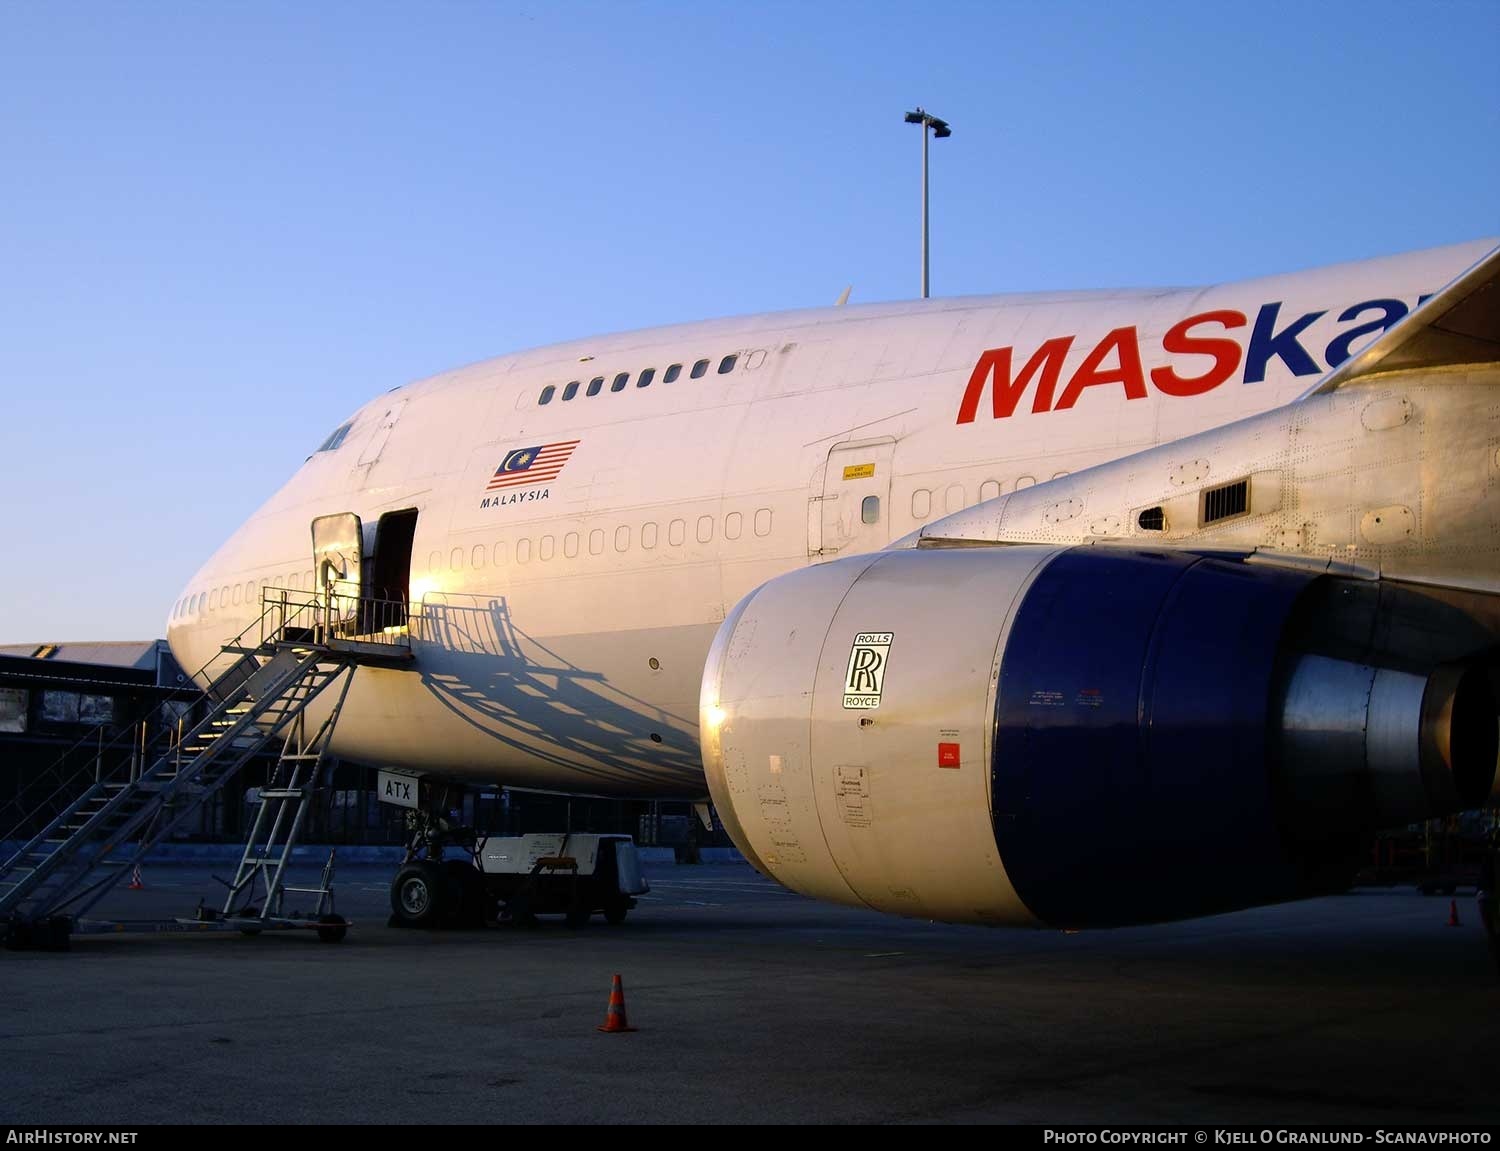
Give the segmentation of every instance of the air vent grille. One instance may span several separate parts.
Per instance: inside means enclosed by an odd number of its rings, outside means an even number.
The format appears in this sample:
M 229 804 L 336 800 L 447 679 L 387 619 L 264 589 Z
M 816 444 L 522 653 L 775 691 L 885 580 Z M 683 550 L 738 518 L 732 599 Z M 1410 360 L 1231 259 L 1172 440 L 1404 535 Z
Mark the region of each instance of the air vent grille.
M 1165 530 L 1165 518 L 1163 508 L 1158 505 L 1141 511 L 1138 516 L 1138 525 L 1141 530 L 1157 532 Z
M 1204 490 L 1202 497 L 1202 524 L 1206 526 L 1226 519 L 1245 514 L 1248 510 L 1248 479 L 1243 479 L 1232 483 Z

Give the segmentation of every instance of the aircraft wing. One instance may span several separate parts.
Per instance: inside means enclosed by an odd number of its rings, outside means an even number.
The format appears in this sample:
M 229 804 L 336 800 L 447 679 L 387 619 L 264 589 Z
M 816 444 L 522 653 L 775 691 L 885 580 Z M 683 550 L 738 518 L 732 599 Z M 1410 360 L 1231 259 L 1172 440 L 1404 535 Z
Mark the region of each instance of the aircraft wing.
M 1332 392 L 1355 379 L 1377 373 L 1436 368 L 1455 364 L 1488 363 L 1500 360 L 1500 246 L 1496 247 L 1398 324 L 1393 326 L 1363 351 L 1334 368 L 1301 398 Z

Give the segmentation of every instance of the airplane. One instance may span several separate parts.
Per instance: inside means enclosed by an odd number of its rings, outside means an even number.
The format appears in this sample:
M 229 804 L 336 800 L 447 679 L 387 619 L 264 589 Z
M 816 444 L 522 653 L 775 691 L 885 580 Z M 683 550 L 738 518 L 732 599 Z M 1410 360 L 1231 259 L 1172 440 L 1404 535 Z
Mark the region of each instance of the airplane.
M 338 756 L 458 785 L 506 785 L 561 793 L 712 801 L 734 843 L 761 872 L 814 898 L 944 921 L 1083 928 L 1184 918 L 1338 889 L 1372 831 L 1495 801 L 1500 564 L 1500 246 L 1488 240 L 1210 287 L 1012 294 L 787 311 L 589 338 L 509 354 L 393 389 L 354 411 L 192 577 L 171 610 L 166 633 L 176 660 L 211 677 L 221 645 L 254 621 L 276 588 L 394 604 L 411 665 L 358 669 L 332 737 Z

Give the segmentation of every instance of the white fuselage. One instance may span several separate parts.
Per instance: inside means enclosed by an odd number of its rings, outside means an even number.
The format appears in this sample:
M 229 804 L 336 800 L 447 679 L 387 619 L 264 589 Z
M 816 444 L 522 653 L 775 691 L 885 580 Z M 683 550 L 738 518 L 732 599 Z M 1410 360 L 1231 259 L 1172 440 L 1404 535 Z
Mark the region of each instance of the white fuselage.
M 879 548 L 951 511 L 1284 404 L 1471 263 L 1488 245 L 1479 243 L 1204 289 L 987 297 L 777 313 L 589 339 L 501 357 L 388 392 L 359 410 L 336 448 L 319 451 L 198 571 L 173 609 L 167 634 L 179 662 L 196 670 L 258 615 L 262 587 L 312 587 L 311 520 L 350 511 L 372 526 L 385 511 L 417 510 L 410 571 L 413 665 L 407 670 L 360 669 L 338 726 L 334 750 L 350 758 L 520 786 L 587 793 L 697 797 L 706 792 L 698 746 L 698 694 L 706 653 L 727 610 L 766 579 L 829 557 Z

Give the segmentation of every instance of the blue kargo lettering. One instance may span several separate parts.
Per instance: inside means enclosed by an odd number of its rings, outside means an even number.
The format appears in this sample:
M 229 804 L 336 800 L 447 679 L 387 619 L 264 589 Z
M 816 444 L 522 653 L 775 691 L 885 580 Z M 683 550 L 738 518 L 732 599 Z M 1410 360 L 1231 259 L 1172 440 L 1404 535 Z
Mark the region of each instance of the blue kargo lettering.
M 1365 322 L 1337 336 L 1328 346 L 1325 356 L 1329 369 L 1336 367 L 1349 358 L 1353 343 L 1363 337 L 1375 333 L 1383 332 L 1407 314 L 1408 309 L 1403 301 L 1395 299 L 1377 299 L 1353 305 L 1338 315 L 1339 322 L 1351 321 L 1367 311 L 1380 310 L 1382 314 L 1380 319 Z
M 1298 341 L 1298 335 L 1326 313 L 1319 311 L 1305 314 L 1279 332 L 1274 330 L 1282 302 L 1264 304 L 1257 315 L 1252 335 L 1246 351 L 1244 383 L 1262 382 L 1265 378 L 1267 366 L 1271 358 L 1280 358 L 1295 376 L 1317 375 L 1321 369 Z

